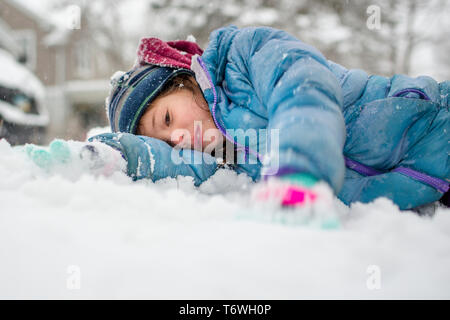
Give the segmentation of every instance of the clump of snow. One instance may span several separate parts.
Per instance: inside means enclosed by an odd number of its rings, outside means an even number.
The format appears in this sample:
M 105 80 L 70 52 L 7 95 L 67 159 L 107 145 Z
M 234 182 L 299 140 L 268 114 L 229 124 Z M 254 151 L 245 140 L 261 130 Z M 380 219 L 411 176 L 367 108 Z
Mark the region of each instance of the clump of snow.
M 103 133 L 111 133 L 111 127 L 109 126 L 105 126 L 107 127 L 96 127 L 89 129 L 89 130 L 86 134 L 86 140 L 87 140 L 92 137 Z
M 1 70 L 0 75 L 0 84 L 13 89 L 19 89 L 31 96 L 42 100 L 45 94 L 45 89 L 43 85 L 40 81 L 32 72 L 22 65 L 16 61 L 12 55 L 8 52 L 0 48 L 0 66 Z
M 191 34 L 187 36 L 186 41 L 188 41 L 196 43 L 197 41 L 195 37 Z
M 122 77 L 122 81 L 124 81 L 128 80 L 129 76 L 125 71 L 123 71 L 117 70 L 110 78 L 110 84 L 108 96 L 105 98 L 105 102 L 104 104 L 107 117 L 109 118 L 109 105 L 111 101 L 111 97 L 113 90 L 117 84 Z
M 147 144 L 145 144 L 145 145 L 147 149 L 150 160 L 150 170 L 153 174 L 154 171 L 155 161 L 153 154 L 151 150 L 151 147 Z
M 325 230 L 305 224 L 293 224 L 286 218 L 300 213 L 258 209 L 248 198 L 254 185 L 247 176 L 223 168 L 197 189 L 191 177 L 166 178 L 155 183 L 148 180 L 133 182 L 120 170 L 107 174 L 95 174 L 76 157 L 65 167 L 44 171 L 27 158 L 26 154 L 0 140 L 0 195 L 2 206 L 0 213 L 0 298 L 110 298 L 207 299 L 400 298 L 450 298 L 450 210 L 438 207 L 434 216 L 421 217 L 410 211 L 401 212 L 389 199 L 379 199 L 370 204 L 356 204 L 349 208 L 336 200 L 335 210 L 343 225 L 338 229 Z M 74 151 L 85 143 L 72 141 L 68 143 Z
M 115 84 L 121 77 L 125 75 L 126 72 L 125 71 L 121 71 L 119 70 L 115 72 L 110 78 L 110 82 Z M 127 78 L 123 79 L 126 80 L 126 79 Z
M 50 117 L 47 109 L 43 102 L 45 91 L 44 87 L 40 80 L 27 68 L 23 65 L 16 61 L 14 57 L 8 52 L 0 48 L 0 85 L 10 89 L 17 89 L 28 95 L 36 100 L 37 114 L 25 113 L 15 106 L 5 102 L 0 98 L 0 118 L 11 123 L 32 126 L 47 126 L 50 120 Z

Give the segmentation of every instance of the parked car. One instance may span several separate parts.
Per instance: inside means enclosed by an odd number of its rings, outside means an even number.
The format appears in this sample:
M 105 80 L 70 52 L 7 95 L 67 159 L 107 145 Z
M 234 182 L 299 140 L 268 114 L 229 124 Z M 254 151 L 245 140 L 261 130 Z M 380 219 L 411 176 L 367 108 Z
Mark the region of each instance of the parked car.
M 46 130 L 49 124 L 49 114 L 43 103 L 44 99 L 45 91 L 44 87 L 38 78 L 28 69 L 23 65 L 16 61 L 12 55 L 3 49 L 0 49 L 0 138 L 4 138 L 12 145 L 28 143 L 33 143 L 37 144 L 45 142 L 45 138 Z

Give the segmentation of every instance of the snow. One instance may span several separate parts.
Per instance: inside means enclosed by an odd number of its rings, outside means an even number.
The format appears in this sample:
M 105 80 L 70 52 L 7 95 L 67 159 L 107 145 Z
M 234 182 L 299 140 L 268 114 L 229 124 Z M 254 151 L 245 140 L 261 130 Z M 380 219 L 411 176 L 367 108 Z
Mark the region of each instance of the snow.
M 0 67 L 2 71 L 0 74 L 0 84 L 10 88 L 20 89 L 27 94 L 38 97 L 40 100 L 44 96 L 45 90 L 42 84 L 36 76 L 24 66 L 17 62 L 11 54 L 4 50 L 0 48 Z
M 119 79 L 127 72 L 123 71 L 117 70 L 119 71 L 117 71 L 110 77 L 110 81 L 111 83 L 115 83 L 119 81 Z M 128 78 L 128 77 L 123 79 L 125 82 Z
M 196 43 L 197 41 L 194 35 L 191 34 L 187 36 L 186 41 L 188 41 Z
M 248 198 L 253 185 L 247 176 L 223 168 L 196 190 L 190 177 L 169 178 L 155 183 L 148 181 L 133 182 L 123 172 L 123 162 L 118 166 L 121 170 L 107 172 L 87 170 L 82 159 L 74 157 L 71 162 L 46 170 L 39 168 L 21 151 L 0 140 L 0 196 L 2 207 L 0 214 L 0 298 L 111 298 L 208 299 L 387 298 L 450 298 L 450 210 L 438 207 L 434 215 L 421 217 L 412 212 L 402 212 L 388 199 L 380 199 L 370 204 L 355 204 L 349 209 L 336 199 L 336 213 L 343 225 L 338 229 L 325 230 L 310 224 L 294 223 L 299 212 L 287 214 L 279 210 L 266 210 L 252 203 Z M 69 141 L 74 151 L 85 143 Z M 89 134 L 103 132 L 108 128 L 98 128 Z M 108 151 L 117 156 L 118 152 L 103 145 Z
M 44 87 L 38 78 L 22 64 L 18 63 L 10 53 L 0 48 L 0 85 L 12 89 L 17 89 L 30 96 L 36 99 L 39 114 L 27 114 L 19 110 L 15 107 L 4 101 L 0 100 L 0 116 L 10 122 L 18 124 L 44 126 L 49 123 L 49 117 L 48 112 L 43 103 L 43 98 L 45 94 L 45 90 Z
M 96 135 L 104 133 L 109 133 L 111 132 L 111 128 L 108 126 L 104 127 L 96 127 L 92 128 L 87 132 L 86 136 L 86 140 Z
M 26 114 L 15 106 L 0 100 L 0 117 L 6 120 L 11 123 L 23 125 L 40 126 L 46 126 L 49 122 L 48 116 L 44 116 L 33 114 Z

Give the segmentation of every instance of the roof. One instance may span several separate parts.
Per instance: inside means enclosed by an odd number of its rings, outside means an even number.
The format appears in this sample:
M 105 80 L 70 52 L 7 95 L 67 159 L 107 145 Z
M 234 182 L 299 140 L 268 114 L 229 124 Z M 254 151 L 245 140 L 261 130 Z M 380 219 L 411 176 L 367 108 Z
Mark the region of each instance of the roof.
M 39 12 L 36 8 L 28 5 L 25 5 L 25 3 L 33 3 L 32 1 L 24 2 L 26 1 L 18 0 L 4 0 L 5 2 L 14 7 L 26 15 L 31 19 L 37 22 L 44 29 L 50 29 L 54 27 L 54 23 L 50 22 L 48 16 L 45 16 L 43 12 Z
M 50 9 L 48 0 L 40 1 L 37 3 L 36 1 L 18 0 L 3 0 L 20 11 L 34 21 L 36 21 L 41 28 L 48 33 L 43 41 L 47 46 L 66 45 L 69 35 L 74 31 L 63 25 L 62 20 L 53 15 L 49 15 L 46 9 Z

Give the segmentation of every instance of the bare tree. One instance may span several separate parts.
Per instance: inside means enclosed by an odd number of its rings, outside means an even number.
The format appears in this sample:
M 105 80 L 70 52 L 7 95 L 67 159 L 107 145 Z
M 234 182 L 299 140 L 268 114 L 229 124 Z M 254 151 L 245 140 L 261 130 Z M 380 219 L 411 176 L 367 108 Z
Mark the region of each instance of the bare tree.
M 79 31 L 82 37 L 90 46 L 97 47 L 104 52 L 112 64 L 118 69 L 129 67 L 129 62 L 126 57 L 126 53 L 124 50 L 124 44 L 128 41 L 122 29 L 120 10 L 119 5 L 121 1 L 117 0 L 92 0 L 88 1 L 82 0 L 64 0 L 60 1 L 55 1 L 52 6 L 56 9 L 62 9 L 70 5 L 76 5 L 80 7 L 81 11 L 81 27 Z
M 419 0 L 350 0 L 345 2 L 337 0 L 319 0 L 317 5 L 326 9 L 330 8 L 336 12 L 342 26 L 351 30 L 352 37 L 347 41 L 347 51 L 338 53 L 339 58 L 350 66 L 363 68 L 376 73 L 387 74 L 400 73 L 409 74 L 411 70 L 411 57 L 419 45 L 429 45 L 437 47 L 441 46 L 447 41 L 440 25 L 445 19 L 438 19 L 450 9 L 446 0 L 433 0 L 429 1 Z M 367 8 L 374 5 L 380 8 L 381 29 L 371 29 L 366 26 L 368 17 Z
M 139 38 L 143 36 L 160 36 L 168 39 L 186 39 L 186 35 L 193 34 L 200 46 L 206 47 L 210 33 L 215 29 L 233 23 L 240 27 L 251 25 L 266 25 L 285 30 L 302 40 L 315 46 L 324 53 L 326 57 L 350 68 L 362 68 L 371 73 L 390 75 L 397 73 L 409 74 L 411 70 L 411 60 L 418 47 L 425 46 L 435 47 L 444 69 L 450 70 L 448 56 L 441 51 L 448 51 L 448 32 L 443 24 L 449 19 L 450 5 L 448 0 L 281 0 L 208 0 L 142 0 L 146 5 L 146 9 L 138 13 L 144 17 L 142 29 L 136 34 L 125 34 L 123 21 L 124 17 L 120 12 L 120 5 L 127 5 L 127 1 L 109 0 L 64 0 L 57 5 L 79 4 L 86 19 L 87 37 L 91 37 L 93 45 L 100 45 L 117 67 L 129 67 Z M 380 29 L 369 28 L 367 24 L 370 14 L 367 9 L 371 6 L 378 6 L 380 14 Z M 143 17 L 126 17 L 132 19 Z

